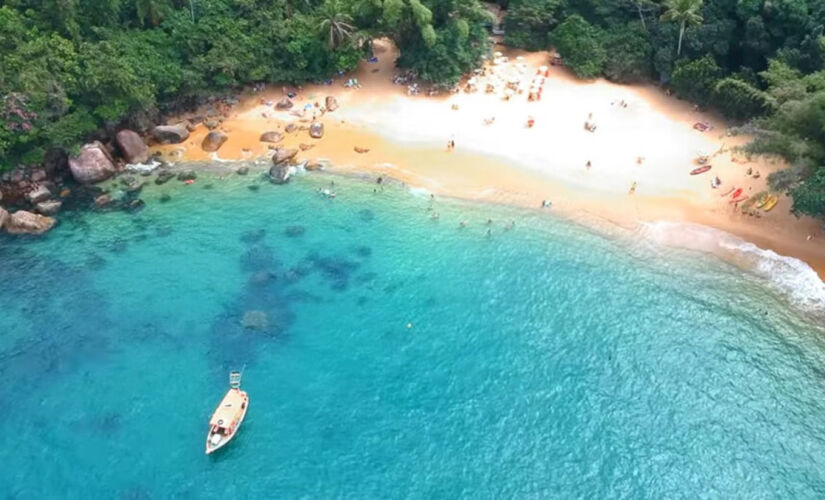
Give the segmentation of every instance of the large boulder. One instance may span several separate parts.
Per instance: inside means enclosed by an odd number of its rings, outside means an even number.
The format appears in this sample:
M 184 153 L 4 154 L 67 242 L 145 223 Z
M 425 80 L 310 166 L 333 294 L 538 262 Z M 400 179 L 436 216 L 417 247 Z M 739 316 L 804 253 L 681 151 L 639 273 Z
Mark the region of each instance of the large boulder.
M 219 131 L 210 131 L 204 138 L 201 146 L 204 151 L 209 152 L 214 152 L 218 150 L 228 139 L 227 135 Z
M 12 234 L 41 234 L 51 229 L 56 222 L 55 219 L 30 212 L 20 210 L 10 215 L 4 225 L 6 231 Z
M 115 139 L 117 146 L 128 163 L 134 164 L 147 162 L 149 158 L 149 151 L 147 146 L 140 135 L 131 130 L 125 129 L 117 133 Z
M 49 216 L 55 214 L 59 211 L 62 206 L 62 202 L 55 200 L 48 200 L 36 204 L 36 209 L 40 214 Z
M 274 184 L 284 184 L 288 182 L 290 177 L 291 169 L 290 165 L 282 164 L 277 164 L 270 167 L 269 173 L 270 181 Z
M 272 158 L 274 164 L 277 165 L 285 163 L 293 159 L 297 155 L 298 151 L 297 149 L 281 148 L 277 148 Z
M 284 97 L 276 103 L 276 109 L 281 110 L 287 110 L 292 108 L 293 107 L 293 103 L 288 97 Z
M 175 178 L 176 174 L 166 169 L 161 169 L 157 172 L 157 176 L 155 180 L 155 184 L 160 185 L 164 184 L 170 180 Z
M 108 152 L 100 142 L 96 141 L 83 146 L 78 157 L 70 157 L 69 162 L 70 170 L 75 180 L 83 184 L 97 183 L 107 179 L 113 175 L 116 171 L 114 163 Z
M 7 211 L 2 207 L 0 207 L 0 229 L 2 229 L 9 217 L 9 215 Z
M 152 132 L 153 137 L 159 142 L 164 143 L 180 143 L 186 140 L 189 136 L 189 131 L 184 123 L 173 125 L 163 125 L 155 127 Z
M 324 127 L 323 123 L 317 121 L 312 123 L 309 130 L 309 134 L 312 138 L 319 139 L 323 137 L 324 133 Z
M 327 96 L 325 100 L 325 107 L 327 111 L 331 112 L 336 110 L 339 106 L 337 99 L 333 96 Z
M 262 133 L 259 140 L 262 142 L 273 143 L 277 143 L 283 140 L 284 137 L 282 133 L 277 131 L 269 131 Z
M 34 205 L 49 199 L 52 195 L 48 188 L 42 185 L 37 185 L 32 190 L 27 193 L 26 197 L 29 202 Z

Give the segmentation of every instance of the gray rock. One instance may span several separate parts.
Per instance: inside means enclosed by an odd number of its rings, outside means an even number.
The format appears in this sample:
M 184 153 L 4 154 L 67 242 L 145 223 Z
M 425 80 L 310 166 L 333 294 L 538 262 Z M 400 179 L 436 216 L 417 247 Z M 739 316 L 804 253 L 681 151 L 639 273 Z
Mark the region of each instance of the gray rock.
M 237 168 L 236 173 L 238 175 L 247 175 L 249 171 L 249 168 L 245 166 L 244 166 Z
M 221 146 L 228 140 L 228 136 L 222 132 L 218 131 L 210 131 L 204 138 L 201 146 L 204 151 L 209 152 L 214 152 L 220 149 Z
M 76 181 L 83 184 L 88 184 L 100 182 L 109 178 L 116 172 L 116 168 L 110 155 L 103 145 L 96 141 L 83 146 L 78 157 L 73 157 L 69 158 L 69 166 L 72 174 Z
M 26 195 L 27 200 L 32 204 L 35 205 L 38 203 L 45 201 L 51 198 L 52 194 L 45 186 L 41 185 L 37 185 L 33 190 L 28 192 Z
M 309 134 L 312 138 L 319 139 L 323 137 L 324 133 L 324 127 L 323 123 L 317 121 L 312 123 L 309 130 Z
M 269 173 L 270 181 L 274 184 L 284 184 L 288 182 L 290 177 L 290 167 L 285 164 L 277 164 L 270 167 Z
M 333 96 L 327 96 L 325 100 L 325 107 L 327 111 L 331 112 L 336 110 L 339 106 L 337 99 Z
M 283 140 L 284 137 L 282 133 L 277 131 L 269 131 L 262 133 L 259 140 L 262 142 L 273 143 L 277 143 Z
M 214 130 L 215 129 L 219 126 L 221 122 L 219 120 L 212 118 L 211 118 L 204 121 L 204 125 L 210 130 Z
M 177 124 L 175 125 L 164 125 L 155 127 L 152 132 L 153 137 L 159 142 L 164 143 L 179 143 L 185 141 L 189 136 L 189 131 L 185 125 L 186 124 Z
M 281 148 L 277 148 L 272 158 L 274 164 L 277 165 L 282 164 L 291 160 L 297 155 L 298 151 L 297 149 Z
M 51 200 L 47 201 L 44 201 L 36 204 L 36 209 L 40 214 L 48 216 L 56 214 L 62 206 L 62 202 L 55 200 Z
M 149 156 L 149 151 L 147 146 L 140 135 L 131 130 L 125 129 L 120 131 L 116 134 L 115 141 L 121 153 L 128 163 L 147 163 Z
M 10 215 L 4 225 L 6 231 L 12 234 L 41 234 L 51 229 L 57 221 L 53 218 L 26 211 L 20 210 Z
M 288 97 L 284 97 L 276 103 L 276 109 L 281 110 L 287 110 L 292 108 L 293 107 L 293 103 Z

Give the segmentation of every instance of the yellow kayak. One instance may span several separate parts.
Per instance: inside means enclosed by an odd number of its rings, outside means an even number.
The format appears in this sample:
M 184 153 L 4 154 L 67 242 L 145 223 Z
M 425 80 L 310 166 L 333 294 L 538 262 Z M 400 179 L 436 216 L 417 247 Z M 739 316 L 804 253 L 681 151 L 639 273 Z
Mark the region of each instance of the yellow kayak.
M 757 200 L 756 208 L 759 209 L 763 208 L 768 202 L 770 200 L 770 196 L 768 195 L 762 195 L 764 196 L 760 197 L 758 201 Z
M 777 203 L 779 199 L 777 195 L 771 195 L 764 205 L 760 208 L 766 212 L 767 212 L 773 209 Z

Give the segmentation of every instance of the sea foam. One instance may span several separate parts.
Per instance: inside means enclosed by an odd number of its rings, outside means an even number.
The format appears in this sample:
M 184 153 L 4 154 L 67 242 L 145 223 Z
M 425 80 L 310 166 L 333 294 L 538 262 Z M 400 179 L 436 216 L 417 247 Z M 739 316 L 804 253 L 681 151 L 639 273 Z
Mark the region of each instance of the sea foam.
M 638 232 L 643 238 L 664 246 L 707 252 L 748 271 L 768 282 L 772 288 L 784 295 L 795 306 L 811 312 L 820 317 L 825 317 L 825 284 L 808 264 L 798 259 L 778 254 L 771 250 L 761 248 L 734 235 L 720 230 L 699 224 L 663 221 L 641 223 Z

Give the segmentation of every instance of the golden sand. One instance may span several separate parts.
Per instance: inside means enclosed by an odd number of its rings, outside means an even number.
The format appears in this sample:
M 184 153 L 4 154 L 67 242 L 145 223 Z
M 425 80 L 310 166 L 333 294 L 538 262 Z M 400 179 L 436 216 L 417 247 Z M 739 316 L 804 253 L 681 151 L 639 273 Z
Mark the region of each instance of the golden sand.
M 487 76 L 477 78 L 480 91 L 431 97 L 406 95 L 406 87 L 393 85 L 395 52 L 387 41 L 376 41 L 377 64 L 363 63 L 356 75 L 362 86 L 359 90 L 343 88 L 344 77 L 336 79 L 332 86 L 309 86 L 298 91 L 293 112 L 310 105 L 304 117 L 268 105 L 284 96 L 280 87 L 246 95 L 219 127 L 230 137 L 216 154 L 219 159 L 250 159 L 268 155 L 269 145 L 258 140 L 262 132 L 276 130 L 285 134 L 285 140 L 276 146 L 294 148 L 310 146 L 297 158 L 329 160 L 330 171 L 391 177 L 441 195 L 539 208 L 543 200 L 552 200 L 554 212 L 594 215 L 627 227 L 646 221 L 664 220 L 696 222 L 732 233 L 763 248 L 804 260 L 825 278 L 825 237 L 815 219 L 790 215 L 791 200 L 783 195 L 773 211 L 749 215 L 720 195 L 735 186 L 751 197 L 767 190 L 766 176 L 785 165 L 765 158 L 747 159 L 730 148 L 747 143 L 749 138 L 725 136 L 727 125 L 714 115 L 695 110 L 692 105 L 665 95 L 660 89 L 647 85 L 616 85 L 603 80 L 579 81 L 561 68 L 551 66 L 543 83 L 541 101 L 528 102 L 526 93 L 540 66 L 548 64 L 549 54 L 505 51 L 510 62 L 487 66 Z M 200 124 L 184 144 L 154 147 L 168 159 L 204 160 L 216 157 L 201 150 L 200 144 L 208 129 Z M 504 100 L 503 84 L 492 94 L 485 93 L 485 83 L 521 78 L 525 92 Z M 710 155 L 711 171 L 700 175 L 690 176 L 698 154 Z M 326 129 L 323 139 L 311 139 L 308 132 L 313 110 Z M 326 95 L 336 96 L 340 109 L 322 115 L 314 105 L 323 105 Z M 713 128 L 703 133 L 693 129 L 694 122 L 707 122 Z M 585 121 L 597 124 L 595 133 L 584 130 Z M 714 190 L 709 183 L 717 175 L 723 184 Z M 283 132 L 289 122 L 299 126 L 294 133 Z M 446 146 L 450 139 L 457 144 L 451 152 Z M 528 117 L 535 120 L 533 128 L 526 127 Z M 369 149 L 368 153 L 356 153 L 355 147 Z M 758 179 L 747 173 L 748 169 L 761 175 Z M 635 182 L 635 194 L 627 194 Z

